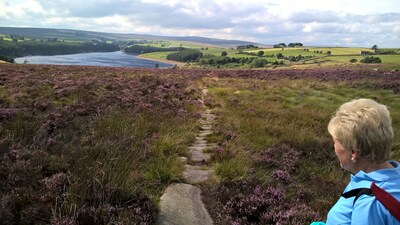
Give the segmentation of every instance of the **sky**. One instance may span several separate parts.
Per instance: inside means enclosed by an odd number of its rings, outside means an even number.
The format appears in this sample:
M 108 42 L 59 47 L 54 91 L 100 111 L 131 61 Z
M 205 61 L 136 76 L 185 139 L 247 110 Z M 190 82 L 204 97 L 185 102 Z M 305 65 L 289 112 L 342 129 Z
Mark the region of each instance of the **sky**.
M 0 26 L 7 27 L 27 27 L 71 29 L 118 33 L 130 33 L 169 36 L 193 36 L 250 41 L 265 44 L 300 42 L 307 46 L 371 47 L 376 44 L 380 47 L 400 47 L 400 0 L 281 0 L 277 1 L 269 0 L 102 0 L 0 0 Z

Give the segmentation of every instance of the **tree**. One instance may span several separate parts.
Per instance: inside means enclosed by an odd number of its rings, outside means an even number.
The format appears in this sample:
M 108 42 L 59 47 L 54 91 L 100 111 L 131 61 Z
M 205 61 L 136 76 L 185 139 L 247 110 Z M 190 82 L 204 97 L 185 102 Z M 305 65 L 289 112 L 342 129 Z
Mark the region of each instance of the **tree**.
M 267 63 L 268 62 L 264 59 L 256 59 L 254 60 L 253 60 L 250 66 L 254 68 L 259 68 L 264 67 Z
M 227 52 L 223 51 L 222 53 L 221 51 L 221 56 L 227 56 Z
M 374 45 L 370 48 L 376 51 L 377 49 L 378 51 L 378 46 L 376 45 Z
M 288 47 L 302 47 L 303 45 L 303 44 L 298 42 L 296 43 L 290 43 L 289 42 Z
M 328 50 L 326 53 L 328 55 L 332 54 L 330 53 L 332 52 Z
M 264 55 L 264 51 L 258 51 L 257 56 L 261 57 L 262 56 Z
M 277 53 L 276 56 L 278 59 L 284 58 L 283 54 L 281 53 Z
M 349 61 L 352 63 L 356 63 L 357 61 L 358 60 L 354 58 Z
M 166 58 L 166 59 L 171 60 L 179 61 L 184 62 L 194 61 L 197 59 L 202 57 L 203 55 L 201 51 L 200 50 L 192 49 L 186 49 L 188 50 L 184 50 L 168 54 Z
M 276 44 L 272 47 L 277 48 L 283 48 L 288 46 L 284 43 L 278 43 L 280 44 Z
M 362 63 L 381 63 L 382 61 L 379 57 L 369 56 L 371 57 L 367 57 L 359 61 Z

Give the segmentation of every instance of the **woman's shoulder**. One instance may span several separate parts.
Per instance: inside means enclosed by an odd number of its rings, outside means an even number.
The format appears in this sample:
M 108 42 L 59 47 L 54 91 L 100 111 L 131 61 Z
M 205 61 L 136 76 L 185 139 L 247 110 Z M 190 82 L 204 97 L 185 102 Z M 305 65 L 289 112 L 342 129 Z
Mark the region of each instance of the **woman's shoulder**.
M 354 203 L 353 210 L 352 214 L 360 217 L 360 219 L 354 218 L 356 220 L 363 220 L 360 222 L 364 222 L 368 221 L 369 223 L 364 224 L 387 224 L 389 220 L 391 223 L 389 224 L 400 224 L 400 222 L 394 217 L 392 213 L 388 211 L 388 205 L 396 205 L 400 200 L 400 179 L 392 179 L 394 180 L 384 181 L 379 183 L 375 186 L 371 186 L 372 191 L 369 193 L 360 195 L 360 196 Z M 382 196 L 382 192 L 386 192 L 393 197 L 395 202 L 389 201 L 386 196 L 383 200 L 377 196 Z
M 376 197 L 368 195 L 363 195 L 355 202 L 352 214 L 352 221 L 359 221 L 355 224 L 387 224 L 388 220 L 392 222 L 389 224 L 396 224 L 400 225 L 400 223 L 388 210 Z

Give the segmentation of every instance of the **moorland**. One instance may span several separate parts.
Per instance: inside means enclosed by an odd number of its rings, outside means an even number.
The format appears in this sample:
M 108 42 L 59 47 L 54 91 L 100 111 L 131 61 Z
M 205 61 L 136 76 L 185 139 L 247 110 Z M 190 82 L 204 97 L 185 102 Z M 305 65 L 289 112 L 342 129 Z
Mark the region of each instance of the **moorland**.
M 249 46 L 234 49 L 169 40 L 161 41 L 148 40 L 140 45 L 163 48 L 178 47 L 178 51 L 200 51 L 203 55 L 212 54 L 216 57 L 235 58 L 236 62 L 207 64 L 191 60 L 180 68 L 156 69 L 39 65 L 0 63 L 0 217 L 3 224 L 153 224 L 157 216 L 160 197 L 168 185 L 183 181 L 182 173 L 184 166 L 180 158 L 188 156 L 188 146 L 193 142 L 200 127 L 202 89 L 207 86 L 208 94 L 204 102 L 216 116 L 213 133 L 206 138 L 219 146 L 208 150 L 211 155 L 209 165 L 215 172 L 217 178 L 199 185 L 203 192 L 204 203 L 216 224 L 305 224 L 317 220 L 323 220 L 349 180 L 349 174 L 341 169 L 334 153 L 332 141 L 326 129 L 330 117 L 339 105 L 354 98 L 372 98 L 389 107 L 393 121 L 395 136 L 391 158 L 400 161 L 400 76 L 397 49 L 386 49 L 394 54 L 380 54 L 370 48 L 350 48 L 294 47 L 264 48 Z M 236 59 L 252 57 L 256 60 L 267 60 L 263 67 L 255 68 Z M 381 58 L 381 63 L 361 63 L 368 56 L 359 55 L 360 51 L 371 51 L 371 56 Z M 146 57 L 165 58 L 173 52 L 145 52 Z M 355 57 L 358 62 L 348 62 Z M 302 59 L 299 55 L 312 57 Z

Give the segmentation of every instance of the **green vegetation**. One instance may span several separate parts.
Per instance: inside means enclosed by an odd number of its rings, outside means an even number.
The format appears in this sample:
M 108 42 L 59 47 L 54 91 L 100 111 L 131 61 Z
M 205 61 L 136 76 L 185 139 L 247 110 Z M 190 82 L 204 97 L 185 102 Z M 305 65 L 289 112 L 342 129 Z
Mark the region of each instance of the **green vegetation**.
M 378 57 L 371 56 L 367 57 L 363 58 L 365 59 L 360 60 L 361 63 L 380 63 L 383 61 Z
M 201 51 L 194 49 L 189 49 L 187 50 L 183 50 L 173 53 L 168 54 L 166 58 L 166 59 L 171 60 L 179 61 L 181 62 L 185 62 L 194 61 L 203 56 L 203 54 Z
M 154 53 L 150 53 L 140 54 L 140 56 L 141 56 L 149 58 L 158 59 L 166 59 L 167 55 L 171 53 L 174 53 L 172 52 L 152 52 Z
M 310 66 L 333 65 L 334 63 L 349 64 L 351 59 L 355 59 L 361 63 L 365 56 L 361 55 L 360 53 L 369 51 L 372 55 L 371 49 L 365 48 L 347 48 L 333 47 L 329 48 L 323 47 L 299 47 L 298 43 L 289 43 L 294 47 L 272 48 L 260 48 L 257 46 L 249 45 L 237 46 L 237 49 L 230 48 L 206 47 L 201 47 L 201 45 L 191 45 L 190 49 L 198 49 L 204 54 L 189 64 L 193 67 L 198 67 L 239 68 L 252 68 L 284 66 Z M 395 49 L 379 49 L 383 52 L 390 52 L 394 54 L 383 55 L 381 53 L 378 57 L 382 60 L 383 66 L 389 68 L 400 68 L 400 57 Z M 174 52 L 158 52 L 144 55 L 146 57 L 153 58 L 166 59 L 168 55 Z
M 379 57 L 383 68 L 400 69 L 399 49 L 393 48 L 378 48 L 377 44 L 369 48 L 321 47 L 305 46 L 300 42 L 274 44 L 274 48 L 265 48 L 252 44 L 243 44 L 239 42 L 236 47 L 226 48 L 215 45 L 218 41 L 201 38 L 181 38 L 181 40 L 163 40 L 141 35 L 112 34 L 83 31 L 51 29 L 7 28 L 1 28 L 6 34 L 0 34 L 0 56 L 11 57 L 30 55 L 46 55 L 101 51 L 115 51 L 121 49 L 129 53 L 140 54 L 147 58 L 166 59 L 168 55 L 186 49 L 199 50 L 203 55 L 194 60 L 192 57 L 186 65 L 190 67 L 216 68 L 266 68 L 287 67 L 293 66 L 306 68 L 342 64 L 351 64 L 363 63 L 365 56 Z M 358 62 L 349 62 L 355 58 Z M 182 57 L 177 57 L 180 61 Z
M 333 62 L 344 63 L 348 62 L 352 59 L 357 59 L 355 60 L 360 61 L 366 57 L 363 56 L 331 56 L 324 58 Z M 382 61 L 382 63 L 386 63 L 399 64 L 400 66 L 400 55 L 377 55 Z
M 290 43 L 287 45 L 284 43 L 275 44 L 273 47 L 276 48 L 283 48 L 288 47 L 292 48 L 297 47 L 301 47 L 304 45 L 301 43 L 298 42 L 294 43 Z
M 46 55 L 69 54 L 87 52 L 100 52 L 117 51 L 120 49 L 118 45 L 104 43 L 96 41 L 88 42 L 69 42 L 61 41 L 55 38 L 56 39 L 41 40 L 25 40 L 13 39 L 13 41 L 4 40 L 0 40 L 0 55 L 6 57 L 19 57 L 29 55 Z
M 11 57 L 1 56 L 0 54 L 0 61 L 6 62 L 13 63 L 15 62 L 13 58 Z
M 124 49 L 125 52 L 128 53 L 141 54 L 157 52 L 164 52 L 177 51 L 181 51 L 185 49 L 182 47 L 171 47 L 167 48 L 161 47 L 156 47 L 148 45 L 132 45 L 134 46 L 129 46 Z

